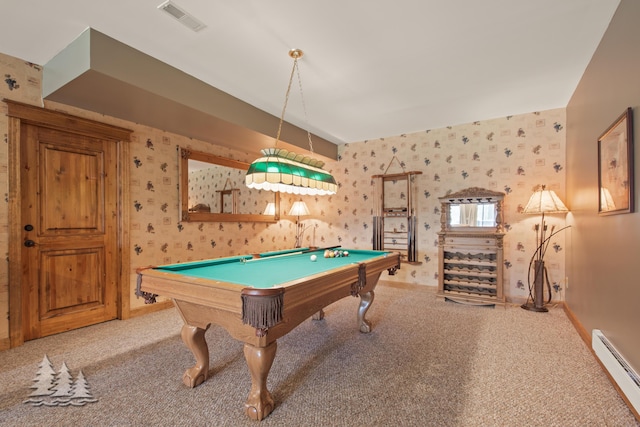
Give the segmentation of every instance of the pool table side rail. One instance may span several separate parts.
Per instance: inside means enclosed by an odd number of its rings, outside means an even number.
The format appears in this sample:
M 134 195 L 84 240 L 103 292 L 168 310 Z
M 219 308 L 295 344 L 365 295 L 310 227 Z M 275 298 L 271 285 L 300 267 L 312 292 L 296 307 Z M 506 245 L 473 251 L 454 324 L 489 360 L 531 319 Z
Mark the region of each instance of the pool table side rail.
M 381 257 L 359 264 L 366 264 L 364 282 L 360 285 L 353 286 L 362 279 L 362 271 L 360 265 L 349 265 L 330 272 L 317 274 L 310 278 L 296 280 L 285 289 L 282 321 L 268 330 L 268 338 L 266 342 L 270 342 L 285 335 L 296 327 L 302 322 L 332 303 L 348 296 L 356 296 L 372 291 L 375 287 L 381 274 L 384 270 L 398 268 L 400 264 L 400 254 L 393 253 L 386 257 Z
M 212 259 L 170 264 L 151 267 L 163 270 L 173 271 L 174 272 L 189 269 L 193 267 L 202 267 L 226 264 L 232 264 L 253 259 L 266 258 L 289 255 L 291 254 L 304 253 L 312 251 L 311 248 L 299 248 L 265 252 L 248 255 L 239 255 Z
M 191 277 L 185 274 L 160 270 L 148 269 L 139 272 L 139 292 L 153 294 L 167 298 L 183 300 L 198 304 L 205 304 L 225 310 L 240 312 L 241 306 L 239 292 L 245 286 L 221 281 L 214 281 L 210 279 Z
M 218 290 L 227 290 L 237 296 L 240 289 L 251 288 L 243 284 L 220 280 L 195 277 L 180 273 L 181 270 L 168 271 L 160 267 L 137 268 L 138 280 L 138 286 L 137 293 L 146 293 L 171 298 L 177 298 L 196 303 L 203 302 L 215 304 L 217 299 L 225 295 L 219 295 Z M 301 278 L 294 279 L 274 286 L 288 288 L 310 280 L 345 269 L 350 269 L 360 264 L 377 268 L 381 264 L 386 269 L 400 268 L 399 254 L 395 252 L 391 252 L 357 263 L 349 264 Z M 223 308 L 228 308 L 227 299 L 222 297 Z M 240 308 L 240 302 L 239 297 L 237 303 L 231 306 Z M 180 289 L 176 288 L 175 283 L 180 283 Z
M 272 291 L 284 288 L 281 321 L 268 328 L 268 337 L 260 337 L 260 328 L 255 328 L 257 341 L 254 345 L 264 345 L 286 334 L 303 321 L 330 304 L 349 295 L 355 296 L 373 290 L 381 273 L 385 270 L 394 270 L 400 267 L 400 254 L 393 252 L 385 256 L 375 257 L 357 264 L 350 264 L 302 278 L 290 281 L 265 291 Z M 243 285 L 208 279 L 192 277 L 174 272 L 151 269 L 141 269 L 140 273 L 140 291 L 198 305 L 203 305 L 222 313 L 226 313 L 234 318 L 232 322 L 242 324 L 243 314 L 241 292 L 245 289 L 260 293 L 260 289 L 248 288 Z M 246 341 L 246 332 L 242 330 L 241 334 Z M 231 335 L 236 335 L 227 328 Z
M 203 303 L 223 309 L 241 311 L 241 301 L 239 297 L 239 292 L 248 286 L 231 282 L 194 277 L 174 271 L 168 271 L 152 268 L 138 269 L 139 281 L 139 291 L 150 294 L 197 303 Z M 330 273 L 336 274 L 343 270 L 352 270 L 359 264 L 348 264 L 331 270 L 327 272 L 322 272 L 309 276 L 292 280 L 278 285 L 277 288 L 289 288 L 307 282 L 311 282 Z M 374 267 L 379 263 L 391 265 L 393 257 L 390 253 L 388 257 L 378 257 L 363 262 Z

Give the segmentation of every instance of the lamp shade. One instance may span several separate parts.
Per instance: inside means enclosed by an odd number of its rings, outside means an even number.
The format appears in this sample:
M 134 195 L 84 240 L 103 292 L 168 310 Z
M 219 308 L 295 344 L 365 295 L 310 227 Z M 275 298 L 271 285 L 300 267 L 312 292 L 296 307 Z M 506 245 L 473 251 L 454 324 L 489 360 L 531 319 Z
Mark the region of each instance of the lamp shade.
M 276 212 L 275 202 L 269 202 L 267 205 L 263 214 L 269 216 L 274 216 Z
M 250 165 L 245 178 L 245 184 L 250 188 L 301 195 L 331 195 L 337 193 L 337 185 L 333 176 L 322 169 L 324 162 L 320 161 L 282 149 L 274 148 L 262 149 L 263 157 L 257 159 Z
M 568 212 L 567 208 L 553 190 L 547 190 L 543 184 L 539 190 L 535 191 L 533 195 L 530 197 L 529 201 L 523 211 L 523 213 L 528 214 L 555 213 L 563 213 Z
M 304 202 L 302 201 L 295 201 L 289 213 L 289 215 L 294 216 L 307 216 L 310 214 L 308 208 Z
M 614 200 L 609 190 L 604 187 L 600 187 L 600 211 L 604 212 L 614 210 L 616 209 Z

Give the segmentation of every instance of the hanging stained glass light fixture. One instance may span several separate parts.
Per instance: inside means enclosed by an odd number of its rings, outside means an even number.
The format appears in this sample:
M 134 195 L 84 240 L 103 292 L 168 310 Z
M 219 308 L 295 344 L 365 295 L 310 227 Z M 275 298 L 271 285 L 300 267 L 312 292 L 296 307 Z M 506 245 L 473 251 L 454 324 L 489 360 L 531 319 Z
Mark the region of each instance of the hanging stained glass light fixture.
M 299 49 L 291 49 L 288 55 L 294 59 L 282 113 L 280 119 L 274 148 L 270 148 L 261 150 L 263 156 L 257 159 L 250 165 L 245 178 L 245 183 L 249 188 L 288 193 L 299 195 L 330 195 L 337 193 L 337 185 L 333 176 L 322 169 L 325 163 L 308 156 L 294 153 L 277 147 L 281 132 L 294 74 L 297 74 L 303 106 L 304 102 L 297 60 L 303 56 L 303 52 Z M 313 146 L 310 133 L 307 129 L 308 142 L 311 153 L 313 153 Z

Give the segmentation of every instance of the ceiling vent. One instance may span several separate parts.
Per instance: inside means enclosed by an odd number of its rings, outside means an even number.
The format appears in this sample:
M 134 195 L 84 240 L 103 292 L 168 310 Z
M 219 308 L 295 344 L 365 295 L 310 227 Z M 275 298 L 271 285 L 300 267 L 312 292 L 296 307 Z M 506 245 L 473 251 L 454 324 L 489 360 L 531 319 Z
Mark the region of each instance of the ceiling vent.
M 180 7 L 171 1 L 169 0 L 158 6 L 158 8 L 166 12 L 170 15 L 176 19 L 181 23 L 195 32 L 197 32 L 206 27 L 204 23 L 200 21 Z

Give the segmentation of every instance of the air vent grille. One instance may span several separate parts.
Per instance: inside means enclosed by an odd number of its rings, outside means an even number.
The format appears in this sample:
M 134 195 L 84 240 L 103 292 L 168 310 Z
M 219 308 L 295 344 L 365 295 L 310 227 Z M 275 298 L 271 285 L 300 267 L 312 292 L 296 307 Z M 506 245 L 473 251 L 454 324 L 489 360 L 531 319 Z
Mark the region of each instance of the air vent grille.
M 202 22 L 190 14 L 170 0 L 168 0 L 157 7 L 166 12 L 187 27 L 196 32 L 201 30 L 207 26 Z

